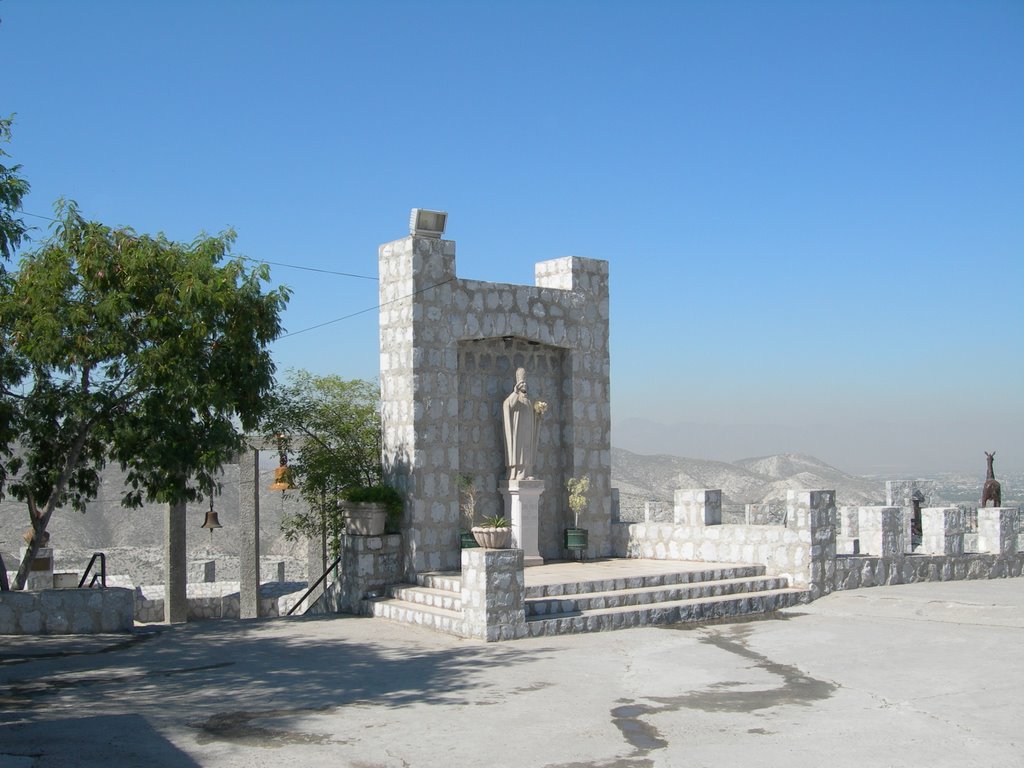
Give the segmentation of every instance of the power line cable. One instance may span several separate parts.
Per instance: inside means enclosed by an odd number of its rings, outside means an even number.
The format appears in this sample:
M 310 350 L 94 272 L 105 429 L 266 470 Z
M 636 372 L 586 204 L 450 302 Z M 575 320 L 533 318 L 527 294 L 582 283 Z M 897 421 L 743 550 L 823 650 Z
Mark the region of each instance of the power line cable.
M 406 299 L 453 281 L 456 278 L 452 277 L 438 283 L 425 287 L 414 292 L 380 304 L 328 321 L 296 331 L 281 335 L 275 340 L 280 340 L 297 335 L 361 315 L 378 309 L 389 304 Z

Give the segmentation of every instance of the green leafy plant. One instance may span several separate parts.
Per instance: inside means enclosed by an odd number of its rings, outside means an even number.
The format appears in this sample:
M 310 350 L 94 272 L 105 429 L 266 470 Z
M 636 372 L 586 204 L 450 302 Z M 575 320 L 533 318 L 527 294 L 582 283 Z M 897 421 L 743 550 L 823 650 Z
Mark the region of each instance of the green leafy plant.
M 583 476 L 584 477 L 571 478 L 567 481 L 566 486 L 569 493 L 569 506 L 574 516 L 574 527 L 579 529 L 579 522 L 580 514 L 586 510 L 587 506 L 587 495 L 590 485 L 589 477 Z
M 264 429 L 268 436 L 288 435 L 287 440 L 296 445 L 295 458 L 289 462 L 290 474 L 307 507 L 282 519 L 282 530 L 288 540 L 325 535 L 333 555 L 337 556 L 343 521 L 341 501 L 379 501 L 389 504 L 388 530 L 397 530 L 402 509 L 401 498 L 395 490 L 382 485 L 379 389 L 375 383 L 359 379 L 347 380 L 335 375 L 320 376 L 300 370 L 289 372 L 289 380 L 275 395 Z
M 508 521 L 501 515 L 491 515 L 483 518 L 481 522 L 481 527 L 488 528 L 505 528 L 509 526 Z

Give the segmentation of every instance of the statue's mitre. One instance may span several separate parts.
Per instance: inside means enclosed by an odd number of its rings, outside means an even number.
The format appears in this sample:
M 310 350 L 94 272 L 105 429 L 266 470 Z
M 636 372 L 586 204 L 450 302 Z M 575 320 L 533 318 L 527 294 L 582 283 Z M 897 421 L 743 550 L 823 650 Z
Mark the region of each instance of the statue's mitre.
M 516 384 L 525 383 L 526 377 L 526 369 L 521 367 L 516 370 L 515 374 Z

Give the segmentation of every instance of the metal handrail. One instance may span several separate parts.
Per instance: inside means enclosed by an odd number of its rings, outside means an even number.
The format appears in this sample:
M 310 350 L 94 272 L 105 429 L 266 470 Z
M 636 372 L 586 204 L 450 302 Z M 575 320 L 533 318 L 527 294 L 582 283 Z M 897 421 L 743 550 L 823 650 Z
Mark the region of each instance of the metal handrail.
M 306 599 L 327 577 L 340 563 L 342 556 L 338 556 L 329 567 L 325 569 L 324 573 L 310 586 L 302 596 L 287 612 L 285 616 L 291 616 Z
M 106 558 L 104 552 L 96 552 L 93 555 L 77 587 L 82 589 L 98 557 L 100 561 L 100 572 L 94 575 L 89 585 L 89 589 L 93 587 L 99 578 L 102 588 L 106 588 Z

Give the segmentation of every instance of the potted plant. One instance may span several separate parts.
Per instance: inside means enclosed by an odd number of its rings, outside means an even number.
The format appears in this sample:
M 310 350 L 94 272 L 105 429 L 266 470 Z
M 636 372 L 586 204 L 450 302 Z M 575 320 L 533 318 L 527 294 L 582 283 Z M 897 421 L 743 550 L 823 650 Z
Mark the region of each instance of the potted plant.
M 589 490 L 589 477 L 570 478 L 566 484 L 569 495 L 569 505 L 574 517 L 573 526 L 564 530 L 564 545 L 567 550 L 584 552 L 588 546 L 588 530 L 579 527 L 580 514 L 587 508 L 587 499 L 586 495 Z
M 484 517 L 480 526 L 472 527 L 472 533 L 478 545 L 483 548 L 500 549 L 508 548 L 511 540 L 511 529 L 506 519 L 500 515 Z
M 342 511 L 345 521 L 345 532 L 351 535 L 378 536 L 383 534 L 388 527 L 394 529 L 401 514 L 403 504 L 401 495 L 393 488 L 385 485 L 372 485 L 368 486 L 350 486 L 343 491 Z
M 456 484 L 459 496 L 460 522 L 460 548 L 474 548 L 479 546 L 472 532 L 475 520 L 476 487 L 473 479 L 469 474 L 456 474 Z

